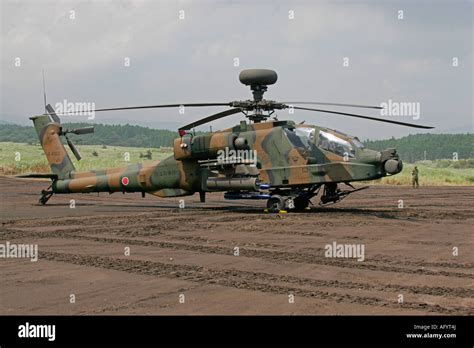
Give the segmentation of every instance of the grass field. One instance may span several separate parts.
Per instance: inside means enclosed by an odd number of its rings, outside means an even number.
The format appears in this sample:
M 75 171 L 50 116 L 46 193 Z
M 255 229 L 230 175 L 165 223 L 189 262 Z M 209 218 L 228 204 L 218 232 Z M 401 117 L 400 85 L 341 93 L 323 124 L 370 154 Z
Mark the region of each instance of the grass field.
M 435 161 L 419 161 L 414 164 L 404 163 L 404 167 L 401 173 L 390 177 L 387 177 L 377 180 L 369 182 L 373 184 L 375 183 L 397 185 L 411 185 L 411 172 L 416 164 L 418 168 L 419 172 L 419 184 L 422 185 L 434 186 L 445 185 L 474 185 L 474 168 L 456 168 L 456 164 L 455 161 L 450 161 L 451 162 L 449 166 L 444 168 L 437 166 L 440 161 L 447 161 L 449 160 L 439 160 Z
M 168 148 L 148 148 L 128 147 L 108 146 L 104 147 L 100 145 L 77 145 L 82 156 L 81 161 L 77 161 L 68 149 L 69 155 L 78 171 L 84 171 L 92 169 L 99 169 L 109 167 L 117 167 L 140 162 L 147 162 L 161 160 L 172 154 L 172 149 Z M 0 174 L 9 175 L 15 175 L 29 173 L 49 173 L 50 169 L 43 151 L 40 145 L 31 145 L 22 143 L 0 142 Z M 152 159 L 140 158 L 140 154 L 145 155 L 149 149 L 152 155 Z M 124 160 L 127 152 L 129 155 L 129 161 Z M 95 151 L 97 156 L 92 155 Z
M 172 154 L 172 148 L 150 148 L 124 147 L 93 145 L 79 145 L 79 149 L 83 157 L 78 163 L 70 153 L 70 155 L 78 171 L 122 166 L 133 163 L 151 161 L 145 158 L 141 158 L 140 154 L 145 155 L 149 149 L 152 155 L 152 161 L 164 159 Z M 49 173 L 50 169 L 40 145 L 31 145 L 22 143 L 0 142 L 0 174 L 7 175 L 15 175 L 29 173 Z M 420 185 L 474 185 L 474 159 L 455 161 L 448 160 L 422 161 L 416 163 L 419 170 L 419 179 Z M 405 163 L 403 171 L 397 175 L 369 182 L 373 184 L 411 185 L 411 171 L 414 165 Z M 125 162 L 125 155 L 128 151 L 130 160 Z M 92 155 L 95 151 L 97 156 Z

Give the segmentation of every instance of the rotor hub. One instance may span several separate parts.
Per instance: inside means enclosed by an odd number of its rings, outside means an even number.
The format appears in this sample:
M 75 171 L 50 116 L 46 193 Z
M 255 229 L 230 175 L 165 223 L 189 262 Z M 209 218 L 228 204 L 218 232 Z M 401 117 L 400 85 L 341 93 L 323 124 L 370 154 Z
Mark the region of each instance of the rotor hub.
M 232 102 L 231 106 L 235 108 L 239 108 L 245 115 L 248 119 L 256 123 L 264 121 L 271 116 L 274 112 L 274 110 L 281 110 L 286 108 L 286 105 L 277 102 L 272 100 L 260 99 L 262 100 L 250 100 L 236 101 Z

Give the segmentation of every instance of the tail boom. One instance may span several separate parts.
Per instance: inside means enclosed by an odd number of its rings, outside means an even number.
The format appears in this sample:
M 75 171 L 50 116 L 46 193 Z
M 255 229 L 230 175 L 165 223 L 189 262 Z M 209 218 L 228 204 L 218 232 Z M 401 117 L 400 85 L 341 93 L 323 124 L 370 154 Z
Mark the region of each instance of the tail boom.
M 185 168 L 185 165 L 180 161 L 176 161 L 172 155 L 166 159 L 160 162 L 158 161 L 147 165 L 141 164 L 135 164 L 122 167 L 84 172 L 72 173 L 72 178 L 54 181 L 52 188 L 54 193 L 76 193 L 99 192 L 145 192 L 160 196 L 175 196 L 191 194 L 199 190 L 200 181 L 197 174 L 197 168 Z

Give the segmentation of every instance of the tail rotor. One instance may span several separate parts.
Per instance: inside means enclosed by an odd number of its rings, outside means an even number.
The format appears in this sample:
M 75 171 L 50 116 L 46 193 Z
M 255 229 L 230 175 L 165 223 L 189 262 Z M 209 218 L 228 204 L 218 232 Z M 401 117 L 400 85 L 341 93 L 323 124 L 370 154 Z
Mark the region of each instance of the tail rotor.
M 69 147 L 71 151 L 74 155 L 77 160 L 80 161 L 82 157 L 76 145 L 71 141 L 67 135 L 68 134 L 73 133 L 71 134 L 81 135 L 94 133 L 95 130 L 93 126 L 71 129 L 66 129 L 62 127 L 60 118 L 56 113 L 53 107 L 49 104 L 46 105 L 46 110 L 48 114 L 54 122 L 58 123 L 60 127 L 59 135 L 64 136 Z

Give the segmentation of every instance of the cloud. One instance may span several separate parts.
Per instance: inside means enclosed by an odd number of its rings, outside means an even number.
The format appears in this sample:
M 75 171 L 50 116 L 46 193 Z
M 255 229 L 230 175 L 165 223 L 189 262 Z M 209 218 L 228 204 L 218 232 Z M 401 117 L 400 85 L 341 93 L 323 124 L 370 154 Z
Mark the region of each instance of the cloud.
M 201 2 L 107 1 L 2 1 L 2 116 L 11 119 L 25 119 L 30 115 L 41 111 L 42 99 L 41 69 L 45 67 L 49 100 L 59 102 L 64 100 L 94 102 L 100 107 L 182 102 L 223 101 L 250 98 L 250 90 L 237 81 L 240 69 L 258 67 L 276 69 L 279 75 L 278 83 L 270 87 L 266 95 L 270 99 L 300 99 L 335 102 L 378 104 L 389 99 L 422 102 L 423 122 L 450 129 L 453 123 L 472 126 L 472 33 L 470 4 L 460 2 L 452 4 L 392 2 L 388 3 L 287 1 L 239 2 L 205 1 Z M 407 134 L 411 129 L 321 114 L 295 113 L 295 119 L 334 127 L 366 137 L 381 137 Z M 106 118 L 172 128 L 220 110 L 209 109 L 187 110 L 185 115 L 179 115 L 176 110 L 160 110 L 100 114 L 98 120 Z M 215 122 L 214 127 L 228 127 L 231 122 L 238 122 L 240 115 Z M 450 65 L 453 56 L 459 57 L 461 65 L 455 69 Z M 21 69 L 14 66 L 14 57 L 22 57 Z M 404 9 L 404 20 L 397 19 L 398 9 Z M 349 68 L 342 65 L 344 56 L 350 59 Z M 185 10 L 185 20 L 179 20 L 179 10 Z M 130 59 L 130 67 L 123 66 L 126 58 Z M 234 67 L 234 58 L 238 58 L 240 66 Z M 289 19 L 289 11 L 294 11 L 294 19 Z M 288 117 L 287 113 L 280 112 L 280 118 Z M 446 110 L 450 110 L 450 117 L 446 118 Z

